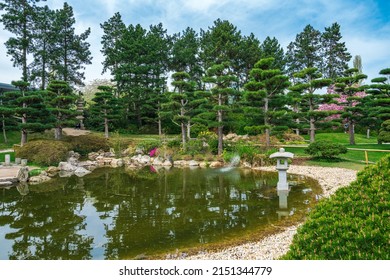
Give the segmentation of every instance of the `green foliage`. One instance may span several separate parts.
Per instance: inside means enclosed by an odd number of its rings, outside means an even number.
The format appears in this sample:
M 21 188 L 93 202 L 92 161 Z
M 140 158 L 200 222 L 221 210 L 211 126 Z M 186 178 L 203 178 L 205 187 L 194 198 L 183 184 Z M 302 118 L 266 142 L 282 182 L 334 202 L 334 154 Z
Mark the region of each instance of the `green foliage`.
M 380 131 L 378 137 L 378 142 L 381 142 L 390 143 L 390 119 L 388 120 L 387 120 L 382 123 Z
M 189 140 L 187 144 L 187 153 L 192 156 L 196 155 L 197 154 L 204 153 L 207 151 L 207 147 L 204 146 L 202 140 Z
M 151 140 L 147 140 L 140 142 L 137 146 L 137 147 L 143 149 L 144 152 L 147 153 L 152 150 L 152 149 L 161 147 L 162 145 L 162 144 L 160 140 L 153 139 L 149 139 Z
M 79 154 L 84 156 L 91 152 L 95 152 L 101 150 L 108 151 L 109 149 L 109 144 L 108 140 L 103 137 L 95 135 L 89 134 L 88 135 L 72 136 L 70 136 L 66 138 L 66 142 L 70 144 L 72 150 L 79 153 Z
M 62 141 L 44 140 L 37 140 L 35 141 L 31 141 L 26 144 L 22 147 L 16 149 L 16 157 L 23 158 L 27 159 L 29 163 L 30 162 L 43 166 L 57 165 L 61 161 L 66 161 L 68 151 L 72 150 L 72 146 L 68 143 Z
M 390 192 L 388 185 L 390 178 L 390 154 L 374 165 L 367 168 L 358 174 L 358 179 L 348 187 L 340 189 L 329 199 L 323 200 L 313 209 L 305 223 L 294 237 L 290 250 L 283 258 L 288 259 L 339 259 L 386 260 L 390 259 L 390 246 L 389 239 L 390 225 L 389 221 L 390 215 L 390 206 L 389 202 Z
M 335 143 L 333 143 L 329 141 L 317 141 L 312 143 L 311 143 L 305 151 L 307 153 L 312 156 L 327 159 L 331 159 L 337 157 L 338 155 L 347 153 L 347 148 L 343 145 Z

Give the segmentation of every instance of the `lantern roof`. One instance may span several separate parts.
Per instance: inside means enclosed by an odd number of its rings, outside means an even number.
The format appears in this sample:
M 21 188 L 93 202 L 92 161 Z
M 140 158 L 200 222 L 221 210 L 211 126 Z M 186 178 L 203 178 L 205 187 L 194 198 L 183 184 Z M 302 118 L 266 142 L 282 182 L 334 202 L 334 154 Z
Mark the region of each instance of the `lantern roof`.
M 270 155 L 270 158 L 279 158 L 283 159 L 292 158 L 294 157 L 294 154 L 290 152 L 285 152 L 285 149 L 284 148 L 280 148 L 279 152 L 274 153 Z

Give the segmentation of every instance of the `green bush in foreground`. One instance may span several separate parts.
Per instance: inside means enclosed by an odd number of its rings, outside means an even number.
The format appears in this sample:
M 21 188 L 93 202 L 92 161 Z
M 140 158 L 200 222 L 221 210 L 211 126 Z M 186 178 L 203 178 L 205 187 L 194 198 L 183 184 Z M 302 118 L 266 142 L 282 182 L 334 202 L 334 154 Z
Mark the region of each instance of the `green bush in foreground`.
M 334 158 L 340 155 L 340 154 L 344 154 L 347 153 L 347 148 L 343 145 L 335 143 L 333 143 L 329 141 L 317 141 L 312 143 L 311 143 L 305 151 L 307 153 L 312 156 L 321 158 L 330 159 Z
M 390 154 L 374 165 L 367 168 L 359 173 L 357 180 L 348 187 L 340 189 L 331 197 L 322 201 L 313 209 L 305 223 L 294 237 L 290 250 L 283 258 L 288 259 L 381 259 L 386 260 L 390 259 L 390 179 Z
M 88 135 L 72 136 L 67 137 L 65 141 L 71 144 L 71 150 L 75 151 L 84 156 L 91 152 L 96 152 L 100 150 L 107 151 L 109 150 L 109 143 L 107 139 L 103 137 L 95 135 L 89 134 Z
M 15 152 L 16 152 L 16 157 L 28 159 L 28 162 L 32 162 L 36 164 L 44 166 L 57 165 L 61 161 L 66 161 L 67 155 L 69 150 L 71 150 L 71 145 L 67 143 L 61 141 L 45 140 L 38 140 L 34 141 L 27 142 L 23 147 L 18 148 Z

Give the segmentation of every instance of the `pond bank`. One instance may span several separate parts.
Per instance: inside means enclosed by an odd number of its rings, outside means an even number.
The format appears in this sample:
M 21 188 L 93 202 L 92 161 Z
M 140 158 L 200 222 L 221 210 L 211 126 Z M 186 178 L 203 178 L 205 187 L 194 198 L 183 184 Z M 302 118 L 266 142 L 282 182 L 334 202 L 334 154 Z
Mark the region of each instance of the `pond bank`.
M 281 232 L 274 234 L 255 242 L 246 243 L 242 245 L 229 247 L 225 249 L 215 252 L 202 251 L 197 254 L 188 256 L 182 254 L 170 255 L 166 258 L 173 259 L 202 260 L 270 260 L 277 259 L 287 253 L 290 245 L 299 225 L 296 225 L 285 228 Z M 318 181 L 323 190 L 323 197 L 328 197 L 333 194 L 336 190 L 342 187 L 347 186 L 356 179 L 356 171 L 347 169 L 326 167 L 306 166 L 291 165 L 287 173 L 302 175 L 314 178 Z M 267 171 L 275 171 L 275 167 L 261 167 L 253 169 Z

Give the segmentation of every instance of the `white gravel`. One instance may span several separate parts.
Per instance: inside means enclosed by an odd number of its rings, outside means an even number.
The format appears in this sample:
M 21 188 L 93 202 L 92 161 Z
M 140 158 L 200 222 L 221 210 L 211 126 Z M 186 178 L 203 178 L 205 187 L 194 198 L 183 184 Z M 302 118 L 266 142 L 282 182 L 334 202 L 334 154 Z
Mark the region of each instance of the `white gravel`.
M 252 242 L 237 246 L 230 247 L 217 252 L 210 252 L 204 251 L 197 254 L 188 256 L 182 253 L 171 254 L 166 258 L 173 259 L 202 260 L 270 260 L 277 259 L 287 252 L 299 225 L 295 226 L 287 227 L 281 232 L 264 238 L 256 242 Z M 319 183 L 323 190 L 323 197 L 328 197 L 334 193 L 339 187 L 347 186 L 356 179 L 357 172 L 353 170 L 338 168 L 307 166 L 299 166 L 291 165 L 287 173 L 303 175 L 316 179 Z M 262 167 L 260 168 L 256 168 L 257 170 L 276 171 L 274 167 Z

